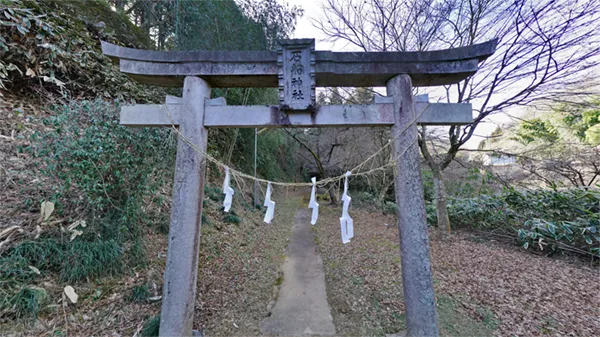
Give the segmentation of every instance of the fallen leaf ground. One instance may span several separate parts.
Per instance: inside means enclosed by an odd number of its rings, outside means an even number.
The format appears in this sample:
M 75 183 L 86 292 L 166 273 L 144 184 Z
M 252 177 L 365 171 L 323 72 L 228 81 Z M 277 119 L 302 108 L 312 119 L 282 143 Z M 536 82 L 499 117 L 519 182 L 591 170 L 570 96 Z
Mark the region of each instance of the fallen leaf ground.
M 280 269 L 291 230 L 294 212 L 298 207 L 298 199 L 290 198 L 288 202 L 281 197 L 274 220 L 269 226 L 262 222 L 263 212 L 251 208 L 248 204 L 249 200 L 242 202 L 237 198 L 232 208 L 240 219 L 238 224 L 225 221 L 226 214 L 221 211 L 221 203 L 206 197 L 204 209 L 205 220 L 202 227 L 198 288 L 194 329 L 202 330 L 210 336 L 259 335 L 259 324 L 269 313 L 269 305 L 277 294 L 273 291 L 280 281 Z M 145 327 L 155 316 L 160 314 L 161 299 L 147 300 L 162 295 L 163 274 L 167 250 L 167 236 L 150 230 L 146 235 L 145 242 L 148 265 L 128 272 L 116 278 L 97 279 L 92 282 L 75 284 L 74 287 L 79 296 L 78 304 L 66 304 L 65 298 L 61 299 L 63 284 L 57 284 L 49 277 L 37 286 L 43 287 L 50 295 L 51 303 L 47 303 L 37 321 L 0 321 L 0 336 L 142 336 Z M 135 286 L 144 286 L 148 292 L 139 302 L 131 300 Z
M 218 230 L 213 226 L 205 226 L 203 232 L 203 247 L 200 258 L 201 264 L 199 275 L 199 296 L 196 303 L 196 314 L 195 329 L 204 329 L 209 336 L 244 336 L 260 335 L 259 323 L 269 315 L 269 303 L 275 298 L 274 289 L 280 282 L 281 273 L 280 268 L 285 259 L 285 250 L 291 233 L 293 218 L 299 199 L 279 200 L 274 197 L 277 201 L 275 217 L 271 224 L 264 224 L 262 220 L 262 212 L 254 212 L 249 225 L 231 226 Z
M 598 267 L 591 267 L 581 262 L 567 262 L 563 260 L 531 254 L 517 247 L 491 242 L 474 242 L 472 234 L 462 233 L 454 236 L 451 240 L 434 240 L 432 246 L 432 255 L 434 266 L 434 276 L 438 281 L 438 292 L 445 293 L 465 294 L 460 302 L 473 313 L 478 314 L 472 304 L 489 307 L 500 321 L 496 335 L 541 336 L 545 335 L 576 336 L 600 336 L 600 276 Z
M 459 232 L 445 238 L 432 232 L 431 252 L 441 333 L 448 336 L 600 336 L 600 280 L 599 269 L 580 262 L 534 255 L 515 246 L 480 239 L 467 232 Z M 240 224 L 227 223 L 217 201 L 208 199 L 204 208 L 208 221 L 203 225 L 195 329 L 203 330 L 208 336 L 244 336 L 259 335 L 259 323 L 269 315 L 269 308 L 277 294 L 275 290 L 281 281 L 280 266 L 283 262 L 294 213 L 298 207 L 307 207 L 294 198 L 287 200 L 282 195 L 274 198 L 278 203 L 273 225 L 262 224 L 262 212 L 251 210 L 247 204 L 238 203 L 235 210 L 241 220 Z M 338 334 L 346 336 L 380 336 L 401 331 L 405 328 L 398 235 L 395 218 L 377 211 L 351 207 L 355 225 L 355 238 L 347 245 L 341 244 L 339 222 L 340 208 L 321 205 L 318 224 L 313 227 L 326 272 L 328 299 Z M 100 279 L 74 286 L 80 298 L 77 304 L 65 304 L 61 297 L 63 284 L 56 284 L 50 277 L 37 285 L 46 289 L 53 300 L 43 311 L 37 322 L 0 322 L 0 335 L 75 336 L 140 336 L 145 325 L 160 312 L 161 301 L 131 301 L 133 287 L 144 285 L 148 290 L 148 298 L 161 295 L 163 272 L 166 254 L 166 235 L 149 230 L 146 237 L 148 265 L 113 279 Z
M 600 336 L 600 279 L 599 269 L 580 262 L 534 255 L 515 246 L 477 239 L 467 232 L 458 232 L 448 237 L 435 234 L 431 236 L 431 254 L 441 333 L 446 336 Z M 405 329 L 398 233 L 395 217 L 372 211 L 350 208 L 355 226 L 355 236 L 350 244 L 341 244 L 339 221 L 341 209 L 325 206 L 320 208 L 319 224 L 314 228 L 326 271 L 328 297 L 337 331 L 343 335 L 382 335 L 396 333 Z

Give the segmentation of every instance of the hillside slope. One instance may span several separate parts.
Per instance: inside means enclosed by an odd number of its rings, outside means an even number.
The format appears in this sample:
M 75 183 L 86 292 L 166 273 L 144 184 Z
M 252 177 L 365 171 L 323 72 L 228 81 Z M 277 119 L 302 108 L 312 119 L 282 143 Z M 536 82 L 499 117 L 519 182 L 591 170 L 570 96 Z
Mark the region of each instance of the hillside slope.
M 134 25 L 123 14 L 115 13 L 103 0 L 81 1 L 55 1 L 4 0 L 0 2 L 0 14 L 5 20 L 0 21 L 0 89 L 4 89 L 3 93 L 36 98 L 62 97 L 67 98 L 97 97 L 135 99 L 139 101 L 148 101 L 155 97 L 148 88 L 137 84 L 118 71 L 107 57 L 103 56 L 100 49 L 100 39 L 131 47 L 151 48 L 151 43 L 139 28 Z
M 119 126 L 118 113 L 121 105 L 133 101 L 139 103 L 163 101 L 167 90 L 138 84 L 119 72 L 119 68 L 101 53 L 99 39 L 135 48 L 152 48 L 149 39 L 123 15 L 115 12 L 102 0 L 65 1 L 0 0 L 0 191 L 0 334 L 96 335 L 100 334 L 151 335 L 159 313 L 163 271 L 166 255 L 176 138 L 168 129 L 132 129 Z M 271 227 L 262 225 L 263 212 L 251 206 L 251 195 L 238 185 L 231 213 L 223 213 L 221 205 L 221 171 L 209 165 L 204 204 L 199 292 L 197 329 L 226 330 L 232 315 L 247 317 L 241 332 L 256 333 L 260 319 L 267 315 L 290 227 L 276 225 L 285 222 L 295 204 L 278 201 L 279 211 Z M 209 151 L 215 155 L 225 153 L 241 159 L 248 150 L 246 138 L 254 136 L 244 130 L 213 133 Z M 263 151 L 257 161 L 275 162 L 290 148 L 280 133 L 271 132 L 261 137 L 258 144 L 273 151 Z M 77 303 L 72 303 L 62 291 L 71 285 L 79 296 Z M 263 99 L 271 93 L 246 92 L 245 99 Z M 269 165 L 269 174 L 284 174 L 282 167 Z M 236 306 L 240 292 L 247 306 Z M 236 310 L 221 311 L 226 305 Z

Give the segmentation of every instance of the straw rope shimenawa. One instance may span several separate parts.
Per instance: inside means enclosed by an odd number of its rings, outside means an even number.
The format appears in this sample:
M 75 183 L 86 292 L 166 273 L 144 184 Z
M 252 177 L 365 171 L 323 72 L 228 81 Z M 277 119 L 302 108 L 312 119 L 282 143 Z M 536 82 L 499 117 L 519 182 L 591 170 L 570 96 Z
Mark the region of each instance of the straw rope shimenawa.
M 177 136 L 197 152 L 203 155 L 209 161 L 223 169 L 228 168 L 232 178 L 237 181 L 237 178 L 241 178 L 264 183 L 270 183 L 273 185 L 295 187 L 308 187 L 313 186 L 311 182 L 300 183 L 294 182 L 284 182 L 272 181 L 255 177 L 232 168 L 204 151 L 194 144 L 189 141 L 178 129 L 175 124 L 171 114 L 166 104 L 162 104 L 160 108 L 164 108 L 171 122 L 171 128 L 176 132 Z M 376 168 L 359 172 L 368 162 L 374 158 L 385 149 L 391 145 L 393 140 L 403 134 L 409 128 L 416 123 L 429 104 L 420 111 L 412 121 L 408 124 L 398 133 L 388 140 L 388 142 L 378 150 L 369 156 L 366 160 L 349 170 L 353 176 L 365 176 L 384 169 L 395 164 L 397 159 L 392 159 L 386 164 Z M 317 181 L 317 186 L 324 186 L 338 182 L 345 178 L 345 174 Z M 398 157 L 402 156 L 416 141 L 415 139 L 400 153 Z

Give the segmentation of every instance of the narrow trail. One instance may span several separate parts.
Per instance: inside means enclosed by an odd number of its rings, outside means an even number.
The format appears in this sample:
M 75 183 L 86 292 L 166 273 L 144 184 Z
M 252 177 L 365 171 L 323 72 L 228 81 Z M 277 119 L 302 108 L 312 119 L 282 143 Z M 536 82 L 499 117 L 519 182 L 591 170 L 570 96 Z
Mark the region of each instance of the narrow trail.
M 286 253 L 286 259 L 282 267 L 284 275 L 284 280 L 280 290 L 278 298 L 271 315 L 260 324 L 261 333 L 265 335 L 300 336 L 309 335 L 317 335 L 326 336 L 335 334 L 335 328 L 327 298 L 325 282 L 325 277 L 322 259 L 318 252 L 310 222 L 310 209 L 299 209 L 296 213 L 294 219 L 293 234 Z

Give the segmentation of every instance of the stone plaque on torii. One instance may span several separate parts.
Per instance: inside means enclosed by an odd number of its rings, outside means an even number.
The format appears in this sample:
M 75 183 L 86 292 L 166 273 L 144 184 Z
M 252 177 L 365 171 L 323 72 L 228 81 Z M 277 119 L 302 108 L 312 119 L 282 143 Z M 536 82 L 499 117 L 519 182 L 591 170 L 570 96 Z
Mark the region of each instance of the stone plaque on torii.
M 142 83 L 166 86 L 183 86 L 183 98 L 168 96 L 164 105 L 135 105 L 122 107 L 120 121 L 123 126 L 178 126 L 180 134 L 195 147 L 180 139 L 178 144 L 167 260 L 165 269 L 160 329 L 160 336 L 191 336 L 195 301 L 205 167 L 206 159 L 194 147 L 206 152 L 208 135 L 207 128 L 310 127 L 390 126 L 392 133 L 392 152 L 395 159 L 395 192 L 399 221 L 402 272 L 408 336 L 438 336 L 438 332 L 427 232 L 416 124 L 425 125 L 458 125 L 472 122 L 471 104 L 429 103 L 426 96 L 412 97 L 412 86 L 430 86 L 454 84 L 472 75 L 478 70 L 478 65 L 495 51 L 496 41 L 455 49 L 421 52 L 345 52 L 315 51 L 314 39 L 280 40 L 280 51 L 182 51 L 172 52 L 131 49 L 102 42 L 103 53 L 119 63 L 122 72 Z M 316 106 L 315 87 L 334 87 L 338 86 L 357 87 L 387 86 L 387 97 L 375 97 L 374 105 L 334 105 Z M 278 87 L 280 104 L 276 106 L 227 106 L 223 98 L 210 99 L 210 87 Z

